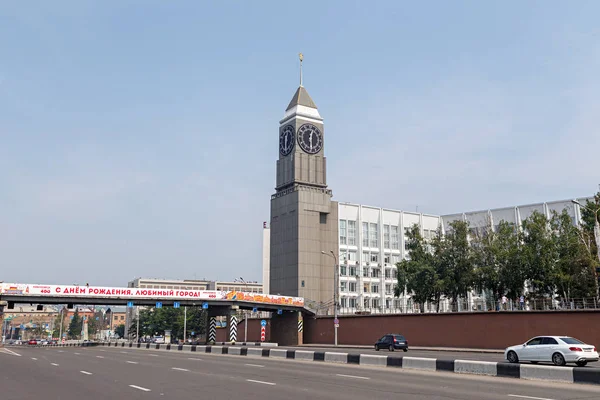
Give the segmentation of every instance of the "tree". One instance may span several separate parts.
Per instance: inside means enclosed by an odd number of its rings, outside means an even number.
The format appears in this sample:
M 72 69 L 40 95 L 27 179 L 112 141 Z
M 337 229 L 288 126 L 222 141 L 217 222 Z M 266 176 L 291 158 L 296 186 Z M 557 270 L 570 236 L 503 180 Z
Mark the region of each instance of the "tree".
M 439 306 L 439 300 L 441 296 L 441 280 L 436 270 L 435 260 L 432 254 L 427 250 L 427 244 L 421 235 L 419 226 L 415 224 L 411 227 L 407 233 L 407 247 L 410 252 L 410 258 L 403 260 L 396 265 L 398 272 L 397 284 L 395 288 L 395 296 L 398 297 L 402 294 L 408 292 L 415 303 L 419 304 L 421 312 L 424 312 L 424 306 L 426 302 L 433 301 Z
M 60 311 L 59 313 L 56 317 L 54 323 L 54 327 L 52 335 L 53 338 L 59 338 L 60 340 L 61 327 L 61 323 L 63 324 L 62 331 L 64 334 L 66 331 L 64 323 L 64 316 Z
M 582 230 L 583 232 L 582 239 L 587 242 L 591 252 L 596 255 L 595 262 L 600 263 L 600 239 L 600 216 L 600 192 L 598 192 L 592 201 L 588 200 L 581 208 L 582 222 Z
M 134 317 L 132 320 L 130 325 L 127 331 L 130 338 L 133 338 L 138 339 L 137 336 L 137 321 L 138 321 L 137 317 Z
M 546 298 L 554 296 L 555 290 L 554 268 L 558 259 L 558 255 L 555 244 L 555 239 L 549 222 L 545 215 L 535 210 L 530 217 L 523 221 L 522 249 L 523 263 L 529 283 L 529 287 L 530 297 Z
M 68 331 L 68 335 L 69 339 L 75 339 L 79 338 L 82 330 L 82 322 L 81 318 L 78 313 L 78 309 L 76 309 L 71 320 L 69 324 Z
M 120 338 L 123 338 L 125 334 L 125 325 L 123 324 L 119 324 L 114 330 L 115 335 Z
M 575 298 L 584 298 L 595 297 L 597 292 L 595 274 L 595 256 L 581 239 L 581 230 L 572 224 L 571 217 L 567 210 L 563 210 L 561 214 L 554 212 L 550 221 L 551 228 L 553 233 L 554 243 L 557 258 L 553 273 L 554 283 L 559 294 L 563 299 L 567 300 Z
M 449 224 L 451 228 L 444 238 L 439 240 L 435 252 L 440 264 L 440 274 L 443 281 L 443 294 L 447 297 L 452 300 L 452 304 L 457 305 L 458 297 L 466 297 L 468 293 L 473 287 L 475 277 L 473 252 L 468 239 L 468 223 L 464 221 L 454 221 Z
M 474 283 L 476 288 L 481 291 L 486 290 L 492 293 L 494 299 L 498 299 L 505 295 L 511 298 L 516 298 L 523 294 L 526 276 L 522 263 L 520 249 L 520 236 L 514 225 L 502 219 L 494 231 L 491 222 L 483 232 L 477 235 L 472 242 L 474 262 Z

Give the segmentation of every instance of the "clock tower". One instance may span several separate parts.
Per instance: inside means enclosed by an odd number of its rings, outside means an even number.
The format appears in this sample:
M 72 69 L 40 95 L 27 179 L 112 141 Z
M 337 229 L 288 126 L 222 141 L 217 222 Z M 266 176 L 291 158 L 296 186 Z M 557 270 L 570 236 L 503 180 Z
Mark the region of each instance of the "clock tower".
M 278 145 L 279 155 L 276 166 L 276 181 L 275 192 L 271 197 L 270 254 L 270 293 L 302 297 L 307 300 L 325 304 L 329 306 L 333 305 L 335 260 L 330 256 L 332 251 L 338 257 L 338 203 L 332 201 L 332 192 L 327 186 L 326 176 L 325 137 L 323 120 L 314 102 L 302 84 L 302 71 L 300 84 L 279 123 Z

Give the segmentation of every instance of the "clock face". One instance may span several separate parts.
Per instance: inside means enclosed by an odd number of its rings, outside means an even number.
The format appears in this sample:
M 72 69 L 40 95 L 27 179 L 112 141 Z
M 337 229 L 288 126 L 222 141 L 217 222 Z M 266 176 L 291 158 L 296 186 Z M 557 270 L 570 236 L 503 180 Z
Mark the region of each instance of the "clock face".
M 319 129 L 314 125 L 308 123 L 301 126 L 298 130 L 297 137 L 298 135 L 298 144 L 302 150 L 309 154 L 316 154 L 322 149 L 323 143 L 322 135 Z
M 282 130 L 280 134 L 280 141 L 279 146 L 280 152 L 282 156 L 286 156 L 291 153 L 294 146 L 294 129 L 292 125 L 286 125 Z

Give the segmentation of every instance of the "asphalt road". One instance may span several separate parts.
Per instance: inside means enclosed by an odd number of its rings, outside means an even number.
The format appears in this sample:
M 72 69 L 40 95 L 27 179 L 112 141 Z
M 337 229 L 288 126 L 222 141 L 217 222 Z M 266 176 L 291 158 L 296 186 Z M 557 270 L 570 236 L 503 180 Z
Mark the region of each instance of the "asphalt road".
M 122 399 L 174 399 L 209 398 L 230 399 L 326 399 L 343 400 L 385 399 L 406 400 L 411 399 L 514 400 L 531 398 L 557 400 L 576 399 L 600 399 L 600 388 L 593 386 L 530 381 L 435 372 L 410 371 L 399 369 L 387 369 L 263 358 L 158 351 L 121 348 L 74 348 L 28 348 L 8 349 L 19 356 L 0 350 L 0 392 L 3 398 L 14 400 L 36 398 L 69 400 Z

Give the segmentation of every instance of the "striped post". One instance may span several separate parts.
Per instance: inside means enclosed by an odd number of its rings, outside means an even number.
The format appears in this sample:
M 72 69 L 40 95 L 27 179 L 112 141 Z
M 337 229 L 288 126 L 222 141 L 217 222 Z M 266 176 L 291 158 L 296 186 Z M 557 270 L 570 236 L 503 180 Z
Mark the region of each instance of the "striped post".
M 237 340 L 237 316 L 235 315 L 230 315 L 229 325 L 230 329 L 229 336 L 229 341 L 232 342 L 236 342 Z
M 209 320 L 209 334 L 208 336 L 209 342 L 216 342 L 216 317 L 210 317 Z
M 303 319 L 298 319 L 298 332 L 303 332 Z

